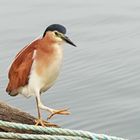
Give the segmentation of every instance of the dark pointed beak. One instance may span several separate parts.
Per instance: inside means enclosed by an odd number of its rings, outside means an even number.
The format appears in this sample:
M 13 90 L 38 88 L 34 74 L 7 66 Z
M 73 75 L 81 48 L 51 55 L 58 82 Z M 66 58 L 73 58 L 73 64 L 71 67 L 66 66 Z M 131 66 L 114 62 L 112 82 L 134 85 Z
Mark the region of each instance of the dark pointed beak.
M 62 38 L 62 39 L 69 44 L 74 46 L 77 47 L 67 36 L 64 35 L 60 37 Z

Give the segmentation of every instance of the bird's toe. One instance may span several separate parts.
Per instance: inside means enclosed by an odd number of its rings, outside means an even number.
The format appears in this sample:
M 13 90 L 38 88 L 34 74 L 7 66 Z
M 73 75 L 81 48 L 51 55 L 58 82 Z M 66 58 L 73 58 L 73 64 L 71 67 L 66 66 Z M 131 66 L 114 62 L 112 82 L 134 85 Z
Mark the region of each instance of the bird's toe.
M 35 122 L 35 126 L 49 127 L 59 127 L 57 124 L 51 123 L 41 119 L 36 119 Z
M 69 112 L 67 107 L 66 109 L 53 110 L 52 113 L 48 116 L 47 120 L 51 119 L 53 116 L 57 114 L 62 115 L 69 115 L 70 114 L 70 110 Z

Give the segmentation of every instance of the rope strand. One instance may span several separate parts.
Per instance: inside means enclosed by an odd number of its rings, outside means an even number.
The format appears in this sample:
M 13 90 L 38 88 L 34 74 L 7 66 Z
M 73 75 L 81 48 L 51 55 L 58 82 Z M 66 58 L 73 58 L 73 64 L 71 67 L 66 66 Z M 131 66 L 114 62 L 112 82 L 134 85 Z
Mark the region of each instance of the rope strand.
M 58 128 L 54 128 L 38 126 L 24 124 L 18 123 L 8 122 L 0 120 L 0 126 L 13 128 L 23 130 L 30 130 L 32 131 L 42 133 L 37 135 L 33 134 L 26 134 L 14 133 L 10 133 L 0 132 L 0 138 L 13 138 L 24 139 L 43 140 L 41 139 L 46 140 L 84 140 L 82 139 L 87 140 L 128 140 L 126 139 L 120 138 L 112 136 L 108 136 L 103 134 L 97 134 L 86 131 L 78 130 L 74 130 Z

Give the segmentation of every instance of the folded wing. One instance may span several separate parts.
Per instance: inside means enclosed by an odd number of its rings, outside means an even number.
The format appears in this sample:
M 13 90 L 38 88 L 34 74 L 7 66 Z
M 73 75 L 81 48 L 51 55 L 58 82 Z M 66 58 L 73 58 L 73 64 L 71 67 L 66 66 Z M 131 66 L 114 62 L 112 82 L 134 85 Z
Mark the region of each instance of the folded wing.
M 32 66 L 33 60 L 33 55 L 35 50 L 38 45 L 38 43 L 39 39 L 38 39 L 34 41 L 30 44 L 26 46 L 16 55 L 15 59 L 12 64 L 11 66 L 8 74 L 9 82 L 7 86 L 6 91 L 7 92 L 11 95 L 13 96 L 18 94 L 18 91 L 17 90 L 19 87 L 27 85 L 29 80 L 30 72 Z

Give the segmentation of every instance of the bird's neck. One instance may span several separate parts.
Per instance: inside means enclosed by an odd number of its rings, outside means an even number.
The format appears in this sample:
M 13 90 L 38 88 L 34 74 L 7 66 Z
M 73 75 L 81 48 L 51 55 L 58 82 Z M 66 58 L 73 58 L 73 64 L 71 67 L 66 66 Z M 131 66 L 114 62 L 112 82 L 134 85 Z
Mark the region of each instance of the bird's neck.
M 51 40 L 47 38 L 40 40 L 40 44 L 39 49 L 40 49 L 48 54 L 62 53 L 63 52 L 63 48 L 62 44 L 60 44 L 57 42 Z

